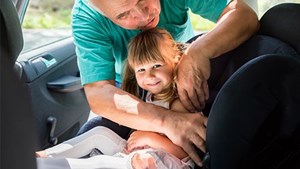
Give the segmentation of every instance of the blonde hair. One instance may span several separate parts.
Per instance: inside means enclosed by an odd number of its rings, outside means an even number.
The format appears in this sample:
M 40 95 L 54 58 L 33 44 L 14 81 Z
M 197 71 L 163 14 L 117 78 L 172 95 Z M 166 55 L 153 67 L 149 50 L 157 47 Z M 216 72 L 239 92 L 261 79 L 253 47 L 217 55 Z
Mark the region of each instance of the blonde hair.
M 155 28 L 147 30 L 142 32 L 135 37 L 129 42 L 128 47 L 128 55 L 123 76 L 122 89 L 138 97 L 143 97 L 139 95 L 139 87 L 135 76 L 135 72 L 133 68 L 135 66 L 157 61 L 160 61 L 168 63 L 174 63 L 174 59 L 180 53 L 176 43 L 169 32 L 163 29 Z M 157 100 L 171 101 L 177 97 L 177 91 L 174 79 L 165 90 L 158 94 L 155 94 L 154 97 Z M 167 50 L 174 51 L 173 55 L 167 56 L 162 54 L 161 50 Z M 158 43 L 163 41 L 163 45 L 159 46 L 162 43 Z

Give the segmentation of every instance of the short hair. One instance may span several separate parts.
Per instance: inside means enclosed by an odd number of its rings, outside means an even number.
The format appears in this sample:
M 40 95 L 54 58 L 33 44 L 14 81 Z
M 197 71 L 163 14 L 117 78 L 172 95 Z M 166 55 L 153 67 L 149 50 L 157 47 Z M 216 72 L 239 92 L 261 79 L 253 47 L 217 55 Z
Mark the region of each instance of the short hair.
M 93 3 L 93 0 L 88 0 L 87 3 L 88 1 L 88 5 L 98 12 L 102 15 L 105 16 L 104 12 Z

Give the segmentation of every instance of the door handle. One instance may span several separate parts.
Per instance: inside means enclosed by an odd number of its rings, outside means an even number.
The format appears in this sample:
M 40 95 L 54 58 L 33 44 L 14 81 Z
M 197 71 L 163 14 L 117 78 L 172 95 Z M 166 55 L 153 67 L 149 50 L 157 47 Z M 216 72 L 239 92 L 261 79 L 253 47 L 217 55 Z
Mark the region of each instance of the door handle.
M 73 76 L 67 75 L 69 76 L 64 76 L 58 79 L 47 83 L 47 88 L 49 88 L 51 90 L 58 92 L 62 92 L 64 93 L 71 92 L 82 89 L 84 87 L 81 85 L 81 81 L 80 77 Z
M 51 116 L 47 118 L 47 121 L 48 133 L 49 131 L 48 136 L 49 136 L 48 141 L 51 145 L 56 145 L 58 142 L 58 138 L 54 136 L 55 128 L 56 128 L 57 120 L 55 117 L 51 117 Z

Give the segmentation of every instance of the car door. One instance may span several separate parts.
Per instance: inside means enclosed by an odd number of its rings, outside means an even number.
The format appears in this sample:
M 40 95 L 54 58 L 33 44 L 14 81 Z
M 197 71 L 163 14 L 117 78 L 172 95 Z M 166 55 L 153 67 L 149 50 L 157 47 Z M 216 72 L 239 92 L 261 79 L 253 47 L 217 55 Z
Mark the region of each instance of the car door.
M 15 67 L 19 76 L 26 85 L 26 89 L 30 94 L 30 100 L 32 111 L 34 112 L 38 139 L 38 145 L 37 149 L 43 149 L 75 136 L 80 127 L 87 121 L 90 111 L 80 79 L 79 72 L 77 65 L 77 59 L 71 33 L 70 25 L 55 27 L 60 22 L 57 20 L 60 16 L 54 12 L 64 10 L 65 15 L 70 17 L 73 0 L 67 0 L 69 4 L 58 4 L 62 1 L 49 1 L 31 0 L 31 3 L 26 0 L 13 0 L 20 16 L 20 20 L 23 21 L 22 28 L 24 40 L 24 48 L 17 60 Z M 50 17 L 48 13 L 46 16 L 47 25 L 52 21 L 52 26 L 39 27 L 33 22 L 31 23 L 30 19 L 41 17 L 51 10 L 54 15 Z

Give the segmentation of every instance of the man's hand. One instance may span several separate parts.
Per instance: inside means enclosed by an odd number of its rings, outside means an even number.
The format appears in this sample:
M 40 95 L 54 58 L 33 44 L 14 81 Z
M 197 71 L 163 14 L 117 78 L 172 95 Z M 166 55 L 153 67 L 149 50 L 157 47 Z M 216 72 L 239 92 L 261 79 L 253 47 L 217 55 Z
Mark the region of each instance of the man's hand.
M 244 1 L 236 0 L 232 0 L 223 11 L 218 20 L 214 28 L 197 39 L 191 44 L 182 58 L 178 66 L 177 83 L 179 97 L 185 108 L 191 111 L 199 110 L 205 106 L 205 100 L 207 100 L 209 96 L 207 81 L 210 75 L 210 64 L 209 60 L 230 51 L 238 46 L 254 34 L 259 28 L 258 18 L 256 14 Z
M 163 131 L 172 142 L 177 145 L 183 148 L 184 151 L 194 160 L 197 165 L 202 166 L 202 161 L 197 154 L 195 148 L 194 150 L 194 145 L 204 152 L 206 151 L 205 148 L 206 132 L 207 118 L 200 113 L 182 113 L 172 112 L 172 114 L 167 114 L 163 123 L 163 127 L 164 131 Z
M 205 102 L 209 97 L 209 92 L 208 88 L 207 81 L 210 75 L 210 62 L 209 58 L 205 56 L 201 56 L 201 52 L 196 52 L 195 48 L 192 43 L 191 45 L 183 56 L 177 68 L 177 85 L 179 98 L 186 109 L 192 112 L 201 111 L 205 106 Z

